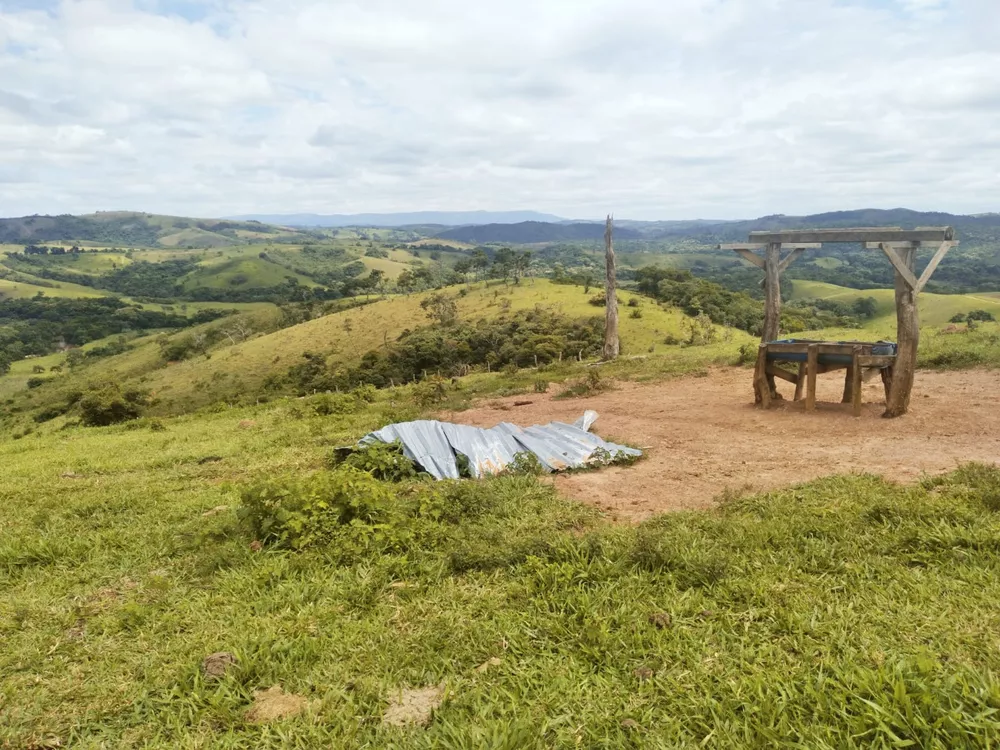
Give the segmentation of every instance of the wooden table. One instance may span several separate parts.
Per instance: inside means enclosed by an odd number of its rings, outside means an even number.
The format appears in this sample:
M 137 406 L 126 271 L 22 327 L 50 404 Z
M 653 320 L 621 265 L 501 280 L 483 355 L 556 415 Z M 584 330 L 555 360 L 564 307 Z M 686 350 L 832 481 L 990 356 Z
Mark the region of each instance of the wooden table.
M 771 404 L 773 379 L 778 378 L 795 384 L 795 400 L 800 400 L 805 389 L 807 411 L 816 409 L 816 378 L 819 374 L 846 369 L 843 403 L 852 403 L 854 416 L 861 416 L 861 383 L 880 373 L 888 397 L 897 355 L 881 353 L 889 349 L 895 352 L 895 346 L 886 342 L 839 342 L 799 340 L 765 342 L 760 345 L 754 379 L 755 394 L 762 407 L 767 409 Z M 778 363 L 799 364 L 797 373 L 780 367 Z

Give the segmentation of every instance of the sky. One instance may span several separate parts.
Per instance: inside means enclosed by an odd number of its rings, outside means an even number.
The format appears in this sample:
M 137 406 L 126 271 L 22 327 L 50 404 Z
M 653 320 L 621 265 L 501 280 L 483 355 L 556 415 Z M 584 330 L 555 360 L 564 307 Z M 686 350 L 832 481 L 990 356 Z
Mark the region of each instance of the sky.
M 738 218 L 870 207 L 975 213 L 1000 210 L 1000 0 L 253 0 L 0 0 L 0 216 L 124 209 L 206 217 L 256 213 L 340 213 L 433 210 L 540 210 L 571 218 L 597 218 L 607 213 L 630 219 Z

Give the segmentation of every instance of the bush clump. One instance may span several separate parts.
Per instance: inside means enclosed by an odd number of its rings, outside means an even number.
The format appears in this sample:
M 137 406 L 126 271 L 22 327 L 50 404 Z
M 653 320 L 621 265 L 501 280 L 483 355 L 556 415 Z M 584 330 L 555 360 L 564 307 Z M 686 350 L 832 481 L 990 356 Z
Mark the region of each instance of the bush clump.
M 142 408 L 149 404 L 146 392 L 135 390 L 124 391 L 115 383 L 87 392 L 79 401 L 82 423 L 86 426 L 105 426 L 137 419 L 142 415 Z
M 285 477 L 249 485 L 242 490 L 238 517 L 262 543 L 297 549 L 334 542 L 348 528 L 354 529 L 353 541 L 365 544 L 388 541 L 386 533 L 392 529 L 392 517 L 398 512 L 396 497 L 390 486 L 379 481 L 370 474 L 352 466 L 343 466 L 333 471 L 323 471 L 303 478 Z

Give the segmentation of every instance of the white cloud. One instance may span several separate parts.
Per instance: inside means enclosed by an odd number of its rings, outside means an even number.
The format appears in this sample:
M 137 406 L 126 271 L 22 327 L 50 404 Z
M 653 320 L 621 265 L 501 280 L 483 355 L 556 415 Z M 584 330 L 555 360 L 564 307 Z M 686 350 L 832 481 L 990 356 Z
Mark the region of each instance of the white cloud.
M 733 217 L 869 206 L 993 211 L 1000 180 L 1000 53 L 994 36 L 1000 16 L 995 0 L 496 0 L 471 3 L 454 0 L 220 0 L 200 3 L 163 0 L 67 0 L 51 7 L 0 6 L 0 215 L 127 208 L 197 215 L 292 211 L 334 212 L 528 207 L 579 217 L 614 213 L 634 218 Z

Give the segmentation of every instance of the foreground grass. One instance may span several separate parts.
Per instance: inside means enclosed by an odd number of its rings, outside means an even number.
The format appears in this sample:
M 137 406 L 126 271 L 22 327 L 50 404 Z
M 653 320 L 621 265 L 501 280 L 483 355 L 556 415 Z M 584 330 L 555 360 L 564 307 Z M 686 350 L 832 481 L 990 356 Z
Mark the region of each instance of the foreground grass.
M 921 487 L 900 487 L 871 476 L 835 477 L 767 495 L 729 498 L 716 513 L 666 515 L 638 527 L 610 527 L 593 511 L 558 498 L 547 484 L 530 477 L 509 477 L 475 484 L 393 486 L 401 501 L 420 510 L 421 533 L 403 545 L 338 546 L 296 552 L 266 547 L 258 552 L 236 518 L 237 486 L 322 469 L 329 449 L 387 421 L 414 416 L 405 405 L 382 401 L 355 415 L 314 417 L 309 401 L 285 401 L 261 407 L 93 430 L 67 429 L 0 443 L 0 747 L 134 747 L 451 747 L 988 747 L 1000 742 L 1000 609 L 1000 470 L 972 466 Z M 398 729 L 382 726 L 381 713 L 400 688 L 444 684 L 446 697 L 428 727 Z M 251 724 L 245 714 L 256 690 L 277 684 L 311 701 L 303 716 L 267 724 Z M 204 655 L 231 650 L 240 665 L 220 682 L 207 682 L 199 669 Z

